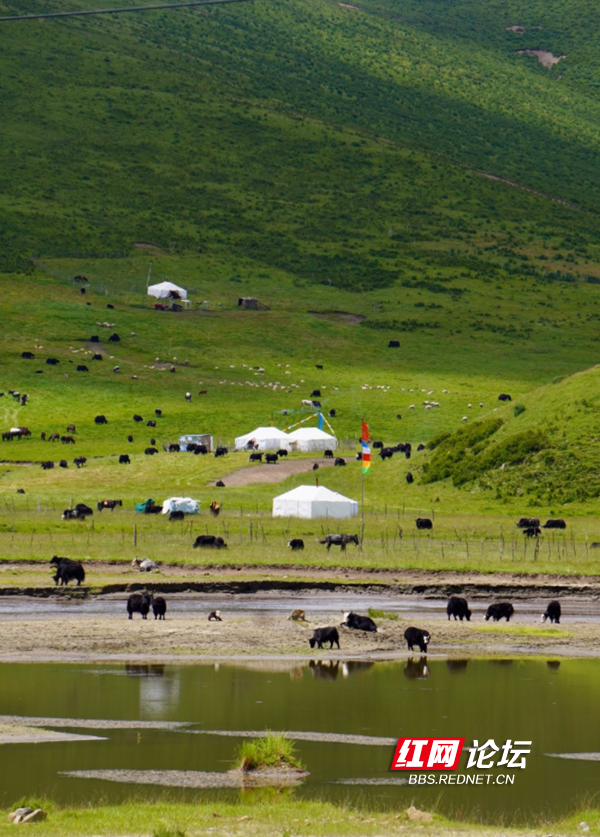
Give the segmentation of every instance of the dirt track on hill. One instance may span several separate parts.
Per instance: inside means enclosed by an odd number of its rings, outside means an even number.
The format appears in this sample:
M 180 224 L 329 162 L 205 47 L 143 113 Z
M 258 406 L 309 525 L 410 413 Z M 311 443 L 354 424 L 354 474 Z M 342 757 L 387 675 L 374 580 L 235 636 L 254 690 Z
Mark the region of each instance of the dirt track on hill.
M 274 465 L 261 464 L 252 466 L 248 466 L 226 475 L 222 479 L 227 487 L 237 487 L 260 483 L 276 483 L 281 482 L 293 475 L 305 472 L 313 472 L 313 464 L 318 464 L 320 468 L 332 466 L 335 460 L 320 458 L 291 461 L 281 459 Z M 318 477 L 317 471 L 314 477 Z M 214 485 L 214 481 L 209 484 Z

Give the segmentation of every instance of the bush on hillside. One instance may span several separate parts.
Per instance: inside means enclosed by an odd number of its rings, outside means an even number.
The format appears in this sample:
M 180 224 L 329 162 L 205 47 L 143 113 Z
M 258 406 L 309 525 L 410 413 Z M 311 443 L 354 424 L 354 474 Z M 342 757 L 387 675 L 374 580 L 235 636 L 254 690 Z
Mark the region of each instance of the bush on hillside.
M 525 405 L 519 404 L 515 404 L 514 408 L 513 409 L 514 416 L 517 417 L 523 413 L 526 409 Z
M 454 482 L 455 475 L 461 472 L 463 464 L 470 452 L 469 460 L 478 454 L 481 449 L 479 445 L 495 433 L 504 423 L 501 418 L 494 418 L 483 421 L 476 422 L 469 426 L 462 428 L 452 435 L 445 434 L 436 438 L 429 446 L 435 450 L 430 462 L 424 466 L 424 472 L 423 483 L 430 483 L 452 477 Z

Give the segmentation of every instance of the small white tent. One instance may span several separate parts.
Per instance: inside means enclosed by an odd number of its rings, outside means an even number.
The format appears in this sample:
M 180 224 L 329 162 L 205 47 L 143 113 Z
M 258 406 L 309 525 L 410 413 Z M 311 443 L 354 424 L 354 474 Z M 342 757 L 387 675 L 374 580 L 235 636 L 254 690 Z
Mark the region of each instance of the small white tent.
M 338 519 L 358 516 L 358 503 L 336 492 L 330 490 L 323 486 L 318 487 L 303 485 L 273 499 L 273 516 L 290 516 L 309 519 L 320 517 L 325 517 Z
M 191 498 L 187 497 L 172 497 L 165 500 L 162 507 L 162 514 L 168 514 L 174 511 L 181 511 L 187 514 L 194 514 L 198 512 L 200 508 L 200 504 Z
M 337 441 L 335 437 L 318 428 L 310 427 L 302 427 L 288 434 L 288 439 L 291 445 L 291 449 L 303 452 L 322 451 L 328 449 L 335 450 L 337 446 Z
M 249 442 L 253 441 L 259 450 L 275 450 L 282 449 L 289 450 L 290 446 L 289 437 L 282 431 L 274 427 L 259 427 L 251 432 L 239 437 L 235 437 L 235 450 L 244 450 Z
M 187 299 L 187 290 L 180 287 L 170 282 L 166 281 L 161 283 L 148 287 L 147 291 L 149 295 L 159 299 L 168 298 L 174 298 Z

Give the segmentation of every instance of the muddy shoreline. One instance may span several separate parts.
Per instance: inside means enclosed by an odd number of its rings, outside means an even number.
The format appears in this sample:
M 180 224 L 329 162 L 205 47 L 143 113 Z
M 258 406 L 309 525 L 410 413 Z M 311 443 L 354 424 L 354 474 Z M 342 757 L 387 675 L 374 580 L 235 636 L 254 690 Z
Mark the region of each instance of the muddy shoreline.
M 227 594 L 236 595 L 268 592 L 285 594 L 361 592 L 368 595 L 446 597 L 460 595 L 468 598 L 509 597 L 514 598 L 584 596 L 600 600 L 600 576 L 527 574 L 507 572 L 487 574 L 469 571 L 444 571 L 356 569 L 342 569 L 293 565 L 256 566 L 252 565 L 207 565 L 196 567 L 185 565 L 164 565 L 159 573 L 132 572 L 129 563 L 85 561 L 89 584 L 60 588 L 51 583 L 27 585 L 5 581 L 0 588 L 0 596 L 52 597 L 86 599 L 101 595 L 128 593 L 148 588 L 158 593 L 212 595 Z M 12 562 L 0 560 L 0 565 L 15 570 L 39 570 L 40 576 L 50 580 L 46 566 L 37 562 Z
M 132 574 L 123 570 L 122 581 L 94 585 L 93 589 L 42 587 L 5 587 L 0 598 L 0 662 L 73 662 L 190 663 L 217 661 L 263 665 L 298 663 L 314 660 L 398 661 L 413 656 L 402 637 L 409 625 L 429 630 L 432 637 L 428 652 L 430 658 L 516 657 L 565 658 L 600 657 L 600 581 L 597 577 L 538 576 L 402 571 L 393 572 L 342 571 L 336 581 L 331 569 L 243 568 L 243 578 L 235 578 L 238 570 L 168 567 L 169 580 L 163 574 Z M 145 588 L 164 595 L 169 605 L 165 622 L 126 617 L 125 604 L 129 592 Z M 341 627 L 342 611 L 353 610 L 365 614 L 374 607 L 378 633 L 365 633 Z M 313 629 L 328 625 L 338 625 L 341 647 L 330 650 L 309 649 Z M 474 614 L 470 622 L 449 621 L 444 610 L 449 594 L 466 595 Z M 514 601 L 515 615 L 509 624 L 483 621 L 488 604 L 502 600 Z M 541 624 L 541 615 L 552 598 L 561 600 L 563 615 L 560 625 Z M 306 611 L 306 622 L 291 621 L 290 616 L 295 607 Z M 223 613 L 223 622 L 208 622 L 208 613 L 217 608 Z M 103 573 L 113 576 L 114 568 L 103 566 Z

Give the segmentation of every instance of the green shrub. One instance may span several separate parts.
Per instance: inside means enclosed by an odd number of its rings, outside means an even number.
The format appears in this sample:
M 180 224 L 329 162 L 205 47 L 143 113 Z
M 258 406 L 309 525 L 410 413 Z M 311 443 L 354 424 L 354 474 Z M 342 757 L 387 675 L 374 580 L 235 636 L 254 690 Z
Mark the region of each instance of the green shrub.
M 246 771 L 256 770 L 262 767 L 271 767 L 290 766 L 302 769 L 302 765 L 295 753 L 295 744 L 284 734 L 276 734 L 268 733 L 263 737 L 246 741 L 241 745 L 237 753 L 237 761 L 239 769 Z
M 431 483 L 451 477 L 455 483 L 455 476 L 462 471 L 466 460 L 474 459 L 471 449 L 474 448 L 498 431 L 504 422 L 500 417 L 476 422 L 469 426 L 462 428 L 453 434 L 445 434 L 434 439 L 430 446 L 435 448 L 435 452 L 424 471 L 423 483 Z M 471 456 L 467 455 L 471 451 Z
M 526 407 L 522 404 L 515 404 L 513 410 L 514 416 L 517 417 L 526 411 Z

